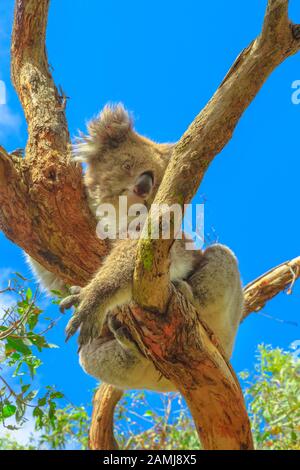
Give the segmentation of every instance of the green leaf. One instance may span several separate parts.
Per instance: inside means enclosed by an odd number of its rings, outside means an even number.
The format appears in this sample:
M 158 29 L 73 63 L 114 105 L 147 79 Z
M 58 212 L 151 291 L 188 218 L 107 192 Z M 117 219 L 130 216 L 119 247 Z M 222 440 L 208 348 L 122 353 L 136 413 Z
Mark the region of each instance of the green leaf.
M 42 417 L 44 413 L 43 412 L 39 407 L 35 407 L 33 411 L 33 416 L 39 418 L 41 418 Z
M 38 400 L 38 406 L 45 406 L 47 401 L 47 397 L 46 396 L 41 398 Z
M 6 425 L 6 429 L 13 431 L 16 431 L 20 429 L 21 428 L 16 426 L 10 425 Z
M 10 405 L 6 405 L 3 407 L 2 414 L 3 418 L 8 418 L 14 415 L 16 411 L 16 406 L 9 404 Z
M 34 390 L 30 392 L 29 392 L 27 396 L 25 397 L 24 398 L 25 401 L 28 402 L 32 401 L 36 396 L 38 394 L 38 390 Z
M 18 272 L 13 273 L 22 280 L 25 281 L 27 281 L 27 279 Z
M 52 294 L 56 296 L 62 297 L 62 292 L 58 290 L 52 290 L 50 291 L 51 293 Z
M 26 384 L 22 386 L 21 389 L 23 394 L 25 394 L 30 387 L 30 384 Z
M 53 349 L 59 349 L 59 346 L 55 344 L 51 343 L 48 343 L 47 346 L 48 348 Z
M 29 347 L 25 345 L 22 339 L 20 338 L 16 338 L 8 337 L 6 346 L 8 346 L 9 350 L 12 351 L 16 350 L 16 351 L 20 352 L 25 355 L 30 355 L 31 353 L 31 351 Z
M 30 288 L 28 288 L 26 292 L 26 300 L 28 301 L 32 299 L 32 292 Z
M 37 347 L 40 352 L 43 348 L 48 348 L 48 344 L 45 338 L 45 337 L 38 335 L 32 332 L 28 333 L 28 336 L 33 344 L 33 345 Z
M 31 331 L 35 328 L 36 324 L 38 323 L 39 315 L 34 312 L 30 317 L 28 320 L 28 324 Z
M 297 434 L 293 431 L 291 433 L 291 438 L 294 443 L 296 443 L 298 439 L 298 438 Z
M 50 398 L 53 399 L 59 399 L 64 398 L 64 394 L 58 391 L 54 392 L 53 391 L 50 395 Z

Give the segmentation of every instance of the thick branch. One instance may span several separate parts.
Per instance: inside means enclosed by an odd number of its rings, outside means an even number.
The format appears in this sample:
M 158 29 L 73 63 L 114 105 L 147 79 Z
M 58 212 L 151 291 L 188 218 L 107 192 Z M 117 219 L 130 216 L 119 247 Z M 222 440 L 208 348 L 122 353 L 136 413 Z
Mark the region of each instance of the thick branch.
M 49 7 L 49 0 L 16 0 L 11 52 L 12 58 L 11 69 L 12 79 L 22 105 L 28 125 L 27 158 L 35 160 L 36 164 L 42 165 L 48 158 L 48 154 L 51 150 L 61 154 L 66 160 L 69 154 L 68 150 L 69 136 L 64 103 L 56 88 L 50 73 L 45 48 L 45 41 L 48 11 Z M 37 168 L 36 174 L 40 174 L 40 168 Z
M 9 185 L 11 179 L 17 179 L 18 177 L 17 172 L 14 166 L 13 161 L 13 160 L 6 150 L 2 147 L 0 146 L 0 192 L 9 191 L 10 187 L 10 183 Z
M 201 318 L 201 311 L 197 314 L 193 308 L 187 305 L 183 298 L 174 291 L 165 314 L 159 315 L 149 311 L 147 315 L 134 305 L 131 309 L 131 316 L 127 313 L 125 321 L 131 330 L 143 351 L 162 373 L 166 377 L 174 383 L 186 400 L 192 414 L 201 441 L 205 449 L 224 449 L 251 448 L 251 437 L 242 394 L 233 370 L 225 360 L 217 340 Z M 246 286 L 244 290 L 245 300 L 245 311 L 244 318 L 252 312 L 257 311 L 264 306 L 266 302 L 288 287 L 290 293 L 294 283 L 300 276 L 300 256 L 294 259 L 274 268 Z
M 175 203 L 183 205 L 189 203 L 196 192 L 211 161 L 221 151 L 231 138 L 234 130 L 241 116 L 274 69 L 289 56 L 300 50 L 300 41 L 297 37 L 298 25 L 291 25 L 287 16 L 288 0 L 269 0 L 262 33 L 251 45 L 242 52 L 214 96 L 203 110 L 196 118 L 177 144 L 161 185 L 154 202 L 158 204 L 165 203 L 170 206 Z M 141 305 L 163 311 L 168 303 L 169 297 L 168 255 L 173 242 L 172 236 L 170 240 L 140 240 L 138 261 L 136 266 L 134 290 L 135 300 Z M 146 234 L 149 228 L 145 226 Z M 149 270 L 149 259 L 151 263 Z M 156 296 L 152 293 L 158 292 Z
M 191 412 L 202 444 L 206 450 L 217 450 L 226 449 L 239 450 L 252 449 L 253 445 L 249 421 L 245 406 L 242 392 L 234 372 L 223 356 L 222 349 L 213 333 L 203 322 L 194 308 L 189 304 L 183 296 L 174 290 L 172 298 L 167 311 L 164 315 L 159 315 L 143 310 L 135 304 L 123 307 L 118 317 L 130 329 L 144 354 L 152 361 L 161 373 L 175 384 L 177 388 L 184 396 Z M 90 448 L 106 450 L 116 448 L 113 432 L 113 412 L 118 399 L 118 390 L 108 386 L 103 385 L 97 393 L 97 401 L 94 407 L 90 437 Z
M 106 252 L 106 246 L 97 239 L 95 233 L 95 225 L 86 205 L 85 197 L 81 179 L 78 180 L 78 186 L 74 188 L 73 181 L 77 179 L 76 174 L 78 170 L 74 167 L 65 174 L 61 174 L 53 183 L 49 177 L 41 178 L 39 182 L 33 183 L 32 178 L 31 165 L 21 159 L 17 161 L 0 148 L 0 228 L 10 240 L 17 244 L 49 270 L 59 275 L 66 283 L 73 284 L 85 285 L 101 263 L 101 259 Z
M 133 305 L 123 310 L 122 320 L 130 329 L 143 352 L 163 375 L 174 383 L 186 400 L 193 417 L 201 442 L 206 450 L 229 449 L 252 449 L 253 445 L 249 422 L 242 393 L 237 379 L 230 365 L 226 361 L 216 338 L 209 328 L 203 323 L 199 314 L 186 300 L 182 295 L 173 290 L 173 294 L 167 310 L 162 316 L 149 311 L 142 310 L 137 305 Z
M 99 389 L 95 394 L 93 405 L 92 423 L 90 428 L 89 439 L 89 448 L 92 450 L 115 450 L 119 448 L 114 438 L 113 428 L 114 430 L 113 421 L 114 412 L 116 405 L 123 395 L 122 391 L 106 384 L 102 384 Z
M 6 165 L 6 173 L 2 169 L 0 173 L 8 177 L 0 189 L 1 227 L 6 236 L 17 244 L 50 271 L 58 275 L 69 284 L 85 285 L 100 265 L 102 257 L 107 253 L 108 247 L 96 237 L 95 222 L 89 210 L 83 188 L 81 168 L 70 161 L 69 136 L 65 113 L 65 98 L 60 96 L 55 86 L 50 73 L 45 50 L 45 37 L 49 0 L 16 0 L 12 45 L 12 79 L 23 107 L 28 125 L 28 139 L 25 158 L 15 163 L 15 168 Z M 3 151 L 1 157 L 3 169 Z

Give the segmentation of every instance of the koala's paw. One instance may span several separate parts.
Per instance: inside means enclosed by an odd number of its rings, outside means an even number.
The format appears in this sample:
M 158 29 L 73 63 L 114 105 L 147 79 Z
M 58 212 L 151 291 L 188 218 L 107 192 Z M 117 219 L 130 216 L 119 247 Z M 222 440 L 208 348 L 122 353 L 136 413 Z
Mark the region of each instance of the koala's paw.
M 129 329 L 120 322 L 114 314 L 108 314 L 107 318 L 108 322 L 108 326 L 110 330 L 113 334 L 115 338 L 119 343 L 125 350 L 130 350 L 136 356 L 141 356 L 142 354 L 138 347 L 134 341 L 130 333 Z
M 81 300 L 81 296 L 82 288 L 78 286 L 71 286 L 69 290 L 70 295 L 66 297 L 60 302 L 59 306 L 61 313 L 65 313 L 65 310 L 67 310 L 74 306 L 75 307 L 79 304 Z
M 71 294 L 60 302 L 60 309 L 62 312 L 73 307 L 77 309 L 69 321 L 66 328 L 66 341 L 68 341 L 77 331 L 80 327 L 80 332 L 79 341 L 80 347 L 95 338 L 99 335 L 99 321 L 98 316 L 101 300 L 95 296 L 89 291 L 75 286 L 70 289 Z
M 88 316 L 81 320 L 80 327 L 80 331 L 78 340 L 79 346 L 79 351 L 82 346 L 90 342 L 95 339 L 100 335 L 102 327 L 102 317 L 101 312 L 99 308 L 92 311 L 91 310 Z M 76 323 L 75 326 L 76 328 Z
M 81 321 L 79 315 L 76 314 L 78 313 L 74 313 L 74 314 L 69 321 L 67 325 L 65 330 L 66 336 L 66 342 L 74 335 L 79 328 L 81 324 Z
M 177 281 L 173 281 L 173 283 L 177 290 L 179 290 L 184 297 L 191 303 L 194 304 L 195 300 L 194 297 L 193 292 L 190 285 L 185 281 L 181 280 L 175 280 Z

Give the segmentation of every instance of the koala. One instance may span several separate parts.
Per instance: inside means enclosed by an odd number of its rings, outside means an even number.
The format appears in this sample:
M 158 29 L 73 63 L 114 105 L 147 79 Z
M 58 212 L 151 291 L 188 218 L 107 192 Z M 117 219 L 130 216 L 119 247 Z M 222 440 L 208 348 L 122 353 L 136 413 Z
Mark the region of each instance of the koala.
M 76 310 L 67 327 L 67 338 L 71 337 L 79 329 L 79 346 L 80 362 L 85 371 L 96 378 L 122 389 L 146 389 L 164 392 L 174 390 L 174 385 L 161 375 L 154 366 L 141 352 L 126 329 L 112 313 L 115 307 L 129 303 L 132 298 L 132 280 L 136 256 L 138 240 L 126 239 L 117 239 L 112 243 L 111 250 L 99 270 L 89 284 L 83 288 L 71 287 L 71 294 L 62 301 L 60 305 L 62 312 L 76 305 Z M 101 114 L 89 123 L 87 135 L 82 135 L 75 148 L 75 158 L 87 164 L 85 180 L 90 207 L 97 216 L 97 205 L 104 203 L 113 204 L 117 209 L 120 195 L 127 196 L 128 206 L 137 203 L 150 207 L 162 179 L 172 151 L 172 145 L 155 143 L 136 133 L 129 115 L 122 105 L 114 107 L 105 107 Z M 203 319 L 218 337 L 228 359 L 231 355 L 236 334 L 243 310 L 243 294 L 237 261 L 230 249 L 222 245 L 214 245 L 204 250 L 186 251 L 184 240 L 175 240 L 170 253 L 170 279 L 176 286 L 198 309 Z M 118 227 L 119 231 L 124 229 L 121 222 Z
M 88 131 L 86 135 L 81 133 L 74 146 L 74 162 L 86 163 L 87 167 L 84 177 L 84 182 L 88 199 L 89 206 L 95 217 L 99 205 L 107 203 L 114 205 L 118 216 L 119 196 L 127 196 L 128 207 L 134 204 L 143 204 L 149 207 L 159 187 L 171 154 L 173 145 L 167 144 L 158 144 L 140 135 L 133 130 L 132 118 L 122 105 L 111 106 L 106 105 L 100 113 L 88 123 Z M 28 255 L 24 255 L 29 265 L 40 284 L 47 291 L 55 290 L 67 293 L 64 281 L 44 268 L 41 264 Z M 118 232 L 122 227 L 117 227 Z
M 115 245 L 92 281 L 84 288 L 71 287 L 71 295 L 65 298 L 60 304 L 62 311 L 78 304 L 77 310 L 66 327 L 67 339 L 80 328 L 79 347 L 81 365 L 88 374 L 122 389 L 145 389 L 163 392 L 175 391 L 174 385 L 158 373 L 151 361 L 144 357 L 132 339 L 126 327 L 122 326 L 111 313 L 115 307 L 129 303 L 132 298 L 132 279 L 138 240 L 122 240 Z M 171 255 L 170 278 L 198 309 L 201 316 L 218 337 L 228 359 L 231 354 L 234 340 L 242 314 L 243 296 L 236 259 L 229 249 L 221 245 L 211 246 L 198 257 L 194 255 L 194 262 L 186 263 L 182 275 L 186 274 L 185 280 L 178 280 L 178 268 L 173 265 L 182 262 L 182 257 L 187 256 L 184 245 L 175 242 Z M 106 342 L 100 334 L 106 319 L 113 337 Z M 172 268 L 176 275 L 174 280 Z

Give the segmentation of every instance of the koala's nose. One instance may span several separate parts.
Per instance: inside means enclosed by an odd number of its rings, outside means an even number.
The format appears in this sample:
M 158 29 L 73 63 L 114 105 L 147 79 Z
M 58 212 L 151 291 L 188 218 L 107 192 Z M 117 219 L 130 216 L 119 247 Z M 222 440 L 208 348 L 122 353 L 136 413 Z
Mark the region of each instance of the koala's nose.
M 145 172 L 139 176 L 136 182 L 134 189 L 135 194 L 139 196 L 139 197 L 143 197 L 147 196 L 151 193 L 153 185 L 153 179 L 154 181 L 153 174 L 150 172 Z

